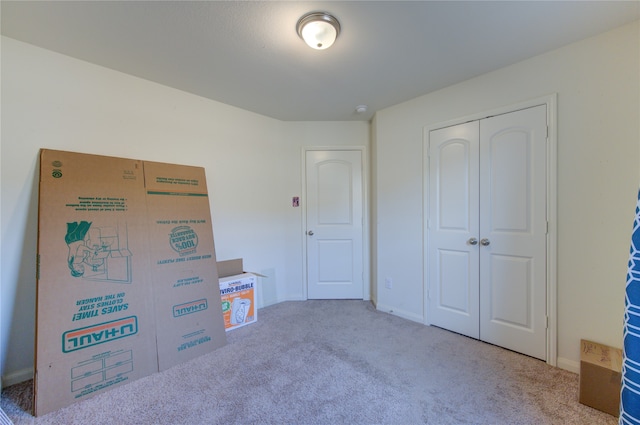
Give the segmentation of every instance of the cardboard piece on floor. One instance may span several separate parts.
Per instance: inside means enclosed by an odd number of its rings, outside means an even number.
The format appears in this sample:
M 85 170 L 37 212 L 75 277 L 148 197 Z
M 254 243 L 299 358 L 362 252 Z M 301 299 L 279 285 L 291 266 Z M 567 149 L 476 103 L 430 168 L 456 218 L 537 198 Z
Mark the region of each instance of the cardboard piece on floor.
M 34 390 L 34 414 L 41 415 L 158 371 L 160 362 L 167 367 L 223 345 L 226 341 L 220 303 L 208 301 L 218 294 L 216 263 L 204 172 L 201 168 L 149 163 L 142 161 L 42 149 L 40 157 L 40 187 L 39 196 L 36 351 Z M 176 228 L 181 225 L 172 221 L 198 219 L 196 251 L 188 255 L 207 257 L 196 261 L 181 261 L 165 274 L 158 272 L 157 256 L 161 239 L 168 245 L 178 237 L 169 235 L 158 221 L 167 220 Z M 145 171 L 148 164 L 154 178 L 180 179 L 183 174 L 189 174 L 189 184 L 177 183 L 175 192 L 179 193 L 194 180 L 201 182 L 193 192 L 206 203 L 193 204 L 187 195 L 157 195 L 149 193 Z M 162 220 L 155 215 L 150 222 L 149 197 L 154 208 L 166 201 L 172 208 L 164 207 Z M 172 290 L 184 300 L 168 305 L 166 292 Z M 181 280 L 190 283 L 188 291 L 172 287 Z M 167 321 L 165 309 L 180 312 Z M 207 309 L 202 307 L 200 300 L 207 300 Z M 191 319 L 198 316 L 198 327 Z M 156 176 L 159 168 L 165 176 Z M 176 258 L 185 258 L 176 251 Z

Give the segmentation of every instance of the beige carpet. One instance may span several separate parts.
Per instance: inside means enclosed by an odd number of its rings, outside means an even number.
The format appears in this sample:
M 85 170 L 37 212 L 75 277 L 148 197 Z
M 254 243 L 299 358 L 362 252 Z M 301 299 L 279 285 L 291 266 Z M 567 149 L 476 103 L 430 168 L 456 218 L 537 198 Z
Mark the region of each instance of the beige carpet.
M 15 424 L 394 424 L 537 424 L 617 424 L 616 418 L 578 403 L 578 376 L 531 358 L 433 327 L 429 327 L 377 311 L 366 301 L 305 301 L 280 303 L 260 310 L 258 322 L 230 332 L 227 346 L 187 363 L 136 381 L 38 418 L 31 417 L 31 389 L 28 382 L 4 389 L 0 406 Z

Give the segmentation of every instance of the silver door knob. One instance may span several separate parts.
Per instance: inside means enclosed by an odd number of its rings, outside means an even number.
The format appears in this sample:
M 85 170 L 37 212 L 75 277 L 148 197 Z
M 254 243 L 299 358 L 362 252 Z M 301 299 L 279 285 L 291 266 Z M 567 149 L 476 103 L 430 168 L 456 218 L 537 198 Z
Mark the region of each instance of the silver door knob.
M 313 236 L 314 234 L 315 233 L 311 230 L 310 230 L 306 233 L 310 236 Z
M 471 245 L 476 245 L 478 244 L 478 240 L 475 238 L 473 237 L 469 239 L 468 242 Z
M 480 244 L 483 246 L 487 246 L 490 245 L 490 240 L 486 238 L 484 238 L 480 240 Z

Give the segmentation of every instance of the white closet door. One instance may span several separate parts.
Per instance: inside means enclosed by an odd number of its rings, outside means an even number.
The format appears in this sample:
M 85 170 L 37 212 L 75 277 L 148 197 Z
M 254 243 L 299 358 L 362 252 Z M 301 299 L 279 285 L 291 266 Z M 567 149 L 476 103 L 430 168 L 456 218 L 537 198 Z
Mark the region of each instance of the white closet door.
M 546 359 L 546 239 L 547 229 L 546 206 L 546 140 L 547 136 L 546 107 L 544 105 L 480 120 L 480 171 L 480 334 L 482 340 L 541 359 Z
M 478 243 L 479 227 L 479 185 L 478 181 L 479 169 L 479 125 L 476 121 L 430 132 L 429 147 L 429 194 L 430 198 L 428 255 L 429 261 L 429 319 L 432 324 L 475 338 L 479 338 L 479 247 Z
M 541 359 L 546 359 L 546 247 L 547 229 L 546 206 L 546 142 L 547 138 L 546 105 L 522 110 L 432 131 L 429 135 L 429 210 L 427 254 L 428 262 L 428 316 L 431 324 Z

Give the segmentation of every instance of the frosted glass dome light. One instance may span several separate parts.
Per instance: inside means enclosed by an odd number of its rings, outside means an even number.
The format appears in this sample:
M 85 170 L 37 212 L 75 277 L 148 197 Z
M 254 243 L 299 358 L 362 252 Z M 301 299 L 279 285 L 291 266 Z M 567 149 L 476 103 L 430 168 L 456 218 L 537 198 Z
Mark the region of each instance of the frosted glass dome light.
M 296 26 L 298 34 L 310 47 L 319 50 L 323 50 L 331 46 L 335 41 L 340 32 L 340 25 L 337 19 L 331 15 L 325 12 L 312 12 L 300 18 Z

